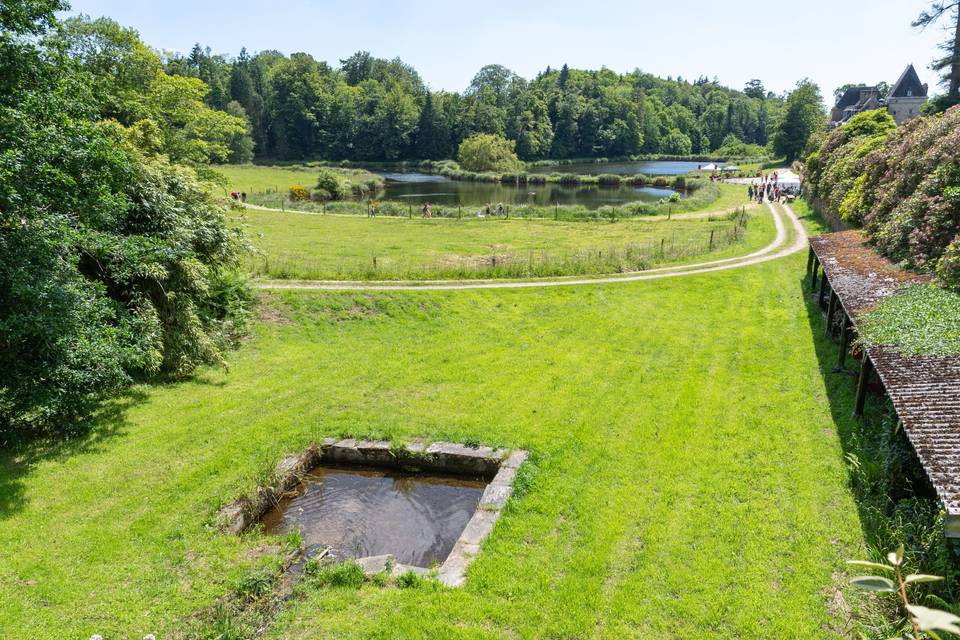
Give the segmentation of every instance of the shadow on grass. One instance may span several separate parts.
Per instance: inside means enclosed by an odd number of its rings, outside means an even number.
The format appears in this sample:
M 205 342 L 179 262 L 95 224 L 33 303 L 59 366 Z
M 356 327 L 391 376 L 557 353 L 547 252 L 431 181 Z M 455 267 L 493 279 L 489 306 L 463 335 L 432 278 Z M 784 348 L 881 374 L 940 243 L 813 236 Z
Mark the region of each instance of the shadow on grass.
M 129 408 L 144 401 L 147 397 L 145 390 L 133 388 L 119 397 L 101 404 L 86 423 L 75 428 L 71 436 L 49 436 L 21 442 L 0 452 L 0 522 L 19 512 L 26 504 L 25 488 L 23 480 L 37 464 L 47 461 L 59 461 L 78 454 L 99 452 L 109 440 L 125 434 L 126 420 L 125 415 Z
M 882 392 L 882 386 L 875 382 L 870 385 L 863 418 L 853 416 L 857 382 L 856 376 L 837 371 L 840 341 L 834 336 L 825 336 L 825 318 L 814 293 L 810 292 L 809 278 L 803 277 L 800 282 L 806 306 L 808 321 L 832 415 L 848 465 L 850 481 L 854 488 L 863 532 L 869 544 L 877 543 L 877 499 L 866 500 L 864 495 L 871 489 L 883 488 L 890 505 L 907 498 L 936 499 L 936 493 L 926 477 L 921 465 L 903 431 L 896 426 L 897 418 L 891 402 Z M 849 353 L 844 367 L 857 374 L 860 363 Z M 883 468 L 863 470 L 863 465 L 877 463 L 872 458 L 885 458 Z M 864 475 L 882 485 L 875 487 L 855 486 L 864 481 Z M 860 470 L 859 478 L 853 470 Z

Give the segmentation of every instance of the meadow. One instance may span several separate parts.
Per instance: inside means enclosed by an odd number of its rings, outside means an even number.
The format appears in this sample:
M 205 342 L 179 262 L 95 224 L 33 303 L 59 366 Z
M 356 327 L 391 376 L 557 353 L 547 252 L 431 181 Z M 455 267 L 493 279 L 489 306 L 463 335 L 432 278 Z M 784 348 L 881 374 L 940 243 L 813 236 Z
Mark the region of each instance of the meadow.
M 773 223 L 767 210 L 754 207 L 738 212 L 701 218 L 603 220 L 571 222 L 545 219 L 501 218 L 432 219 L 305 214 L 247 208 L 234 216 L 256 250 L 245 259 L 245 269 L 255 276 L 278 279 L 398 279 L 536 277 L 611 273 L 639 270 L 666 264 L 679 264 L 701 256 L 722 258 L 749 252 L 767 244 L 773 236 Z
M 4 454 L 0 464 L 0 617 L 6 637 L 184 637 L 239 638 L 255 633 L 216 608 L 225 593 L 255 599 L 289 542 L 254 533 L 234 538 L 212 526 L 217 508 L 263 481 L 280 457 L 327 436 L 447 440 L 526 448 L 532 452 L 520 493 L 512 500 L 460 589 L 439 588 L 428 581 L 411 585 L 311 586 L 270 613 L 269 638 L 676 638 L 845 637 L 851 626 L 844 609 L 854 596 L 845 585 L 844 560 L 862 555 L 863 540 L 838 434 L 849 428 L 850 381 L 822 376 L 820 363 L 836 357 L 817 312 L 802 290 L 803 254 L 737 270 L 655 281 L 547 289 L 388 293 L 264 292 L 252 335 L 222 369 L 207 369 L 186 383 L 137 387 L 127 397 L 105 407 L 88 438 Z

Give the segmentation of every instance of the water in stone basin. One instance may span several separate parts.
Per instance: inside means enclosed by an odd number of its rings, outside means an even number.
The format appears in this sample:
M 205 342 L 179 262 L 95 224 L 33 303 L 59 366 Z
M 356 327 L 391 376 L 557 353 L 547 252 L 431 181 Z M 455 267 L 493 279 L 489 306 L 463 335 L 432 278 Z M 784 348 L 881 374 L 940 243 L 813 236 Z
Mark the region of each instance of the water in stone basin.
M 294 496 L 286 498 L 263 518 L 265 533 L 282 534 L 298 528 L 301 532 L 304 545 L 309 551 L 331 546 L 331 556 L 340 559 L 392 554 L 402 564 L 426 568 L 444 561 L 475 511 L 487 482 L 480 479 L 408 473 L 359 467 L 325 465 L 315 469 L 308 474 Z

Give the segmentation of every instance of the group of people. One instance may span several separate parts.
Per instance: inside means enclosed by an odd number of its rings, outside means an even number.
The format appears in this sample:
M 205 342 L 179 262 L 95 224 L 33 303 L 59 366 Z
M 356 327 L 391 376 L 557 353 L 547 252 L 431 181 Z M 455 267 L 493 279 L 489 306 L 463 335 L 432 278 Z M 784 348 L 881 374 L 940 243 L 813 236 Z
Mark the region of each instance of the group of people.
M 247 192 L 231 192 L 230 194 L 231 198 L 235 201 L 239 201 L 246 202 L 247 200 Z
M 477 217 L 480 218 L 489 217 L 493 215 L 502 216 L 504 215 L 504 208 L 502 203 L 498 205 L 495 210 L 488 202 L 483 209 L 477 212 Z M 422 209 L 423 219 L 431 219 L 433 214 L 431 204 L 429 201 L 424 203 Z
M 748 187 L 748 198 L 762 204 L 765 200 L 771 202 L 780 202 L 786 199 L 787 193 L 779 183 L 777 171 L 771 174 L 763 176 Z

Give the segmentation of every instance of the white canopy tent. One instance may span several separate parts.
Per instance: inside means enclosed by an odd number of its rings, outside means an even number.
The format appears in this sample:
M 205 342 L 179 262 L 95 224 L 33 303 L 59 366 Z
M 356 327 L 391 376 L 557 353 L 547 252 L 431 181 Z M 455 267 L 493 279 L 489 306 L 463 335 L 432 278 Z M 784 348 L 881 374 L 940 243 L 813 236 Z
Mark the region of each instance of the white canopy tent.
M 785 170 L 778 173 L 778 184 L 782 187 L 794 187 L 799 188 L 801 184 L 801 179 L 797 174 L 790 170 Z
M 706 164 L 708 165 L 701 166 L 700 169 L 702 171 L 715 171 L 719 170 L 720 167 L 716 164 Z

